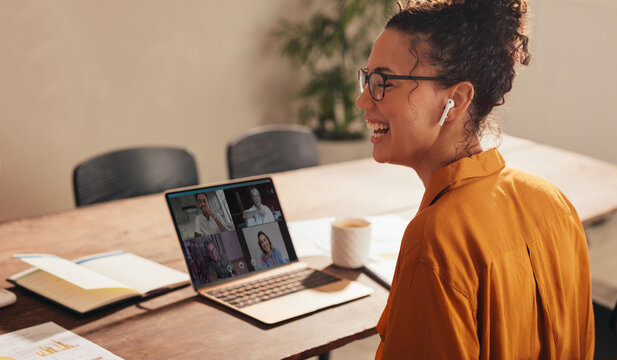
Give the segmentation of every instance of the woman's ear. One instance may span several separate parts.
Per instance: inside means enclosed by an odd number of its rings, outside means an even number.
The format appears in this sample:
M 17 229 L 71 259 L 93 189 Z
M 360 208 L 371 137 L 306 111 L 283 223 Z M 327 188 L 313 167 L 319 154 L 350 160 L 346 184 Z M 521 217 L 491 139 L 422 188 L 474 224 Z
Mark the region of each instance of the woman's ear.
M 461 119 L 466 122 L 468 115 L 468 109 L 473 99 L 474 93 L 474 87 L 469 81 L 464 81 L 454 85 L 448 89 L 449 96 L 448 98 L 453 100 L 455 106 L 451 106 L 444 121 L 451 121 Z M 447 109 L 448 104 L 446 102 L 446 108 L 443 110 Z

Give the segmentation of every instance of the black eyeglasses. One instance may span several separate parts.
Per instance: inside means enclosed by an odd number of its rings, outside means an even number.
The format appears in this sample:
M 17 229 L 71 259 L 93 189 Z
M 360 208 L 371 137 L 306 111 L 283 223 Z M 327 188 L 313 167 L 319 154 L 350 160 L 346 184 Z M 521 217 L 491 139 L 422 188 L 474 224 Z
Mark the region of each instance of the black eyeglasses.
M 368 73 L 368 69 L 364 68 L 365 69 L 359 69 L 358 74 L 358 83 L 361 93 L 364 92 L 365 87 L 368 86 L 371 97 L 376 101 L 384 99 L 386 87 L 392 86 L 386 83 L 389 79 L 406 80 L 422 80 L 445 81 L 445 79 L 438 77 L 411 76 L 405 75 L 392 75 L 376 72 Z

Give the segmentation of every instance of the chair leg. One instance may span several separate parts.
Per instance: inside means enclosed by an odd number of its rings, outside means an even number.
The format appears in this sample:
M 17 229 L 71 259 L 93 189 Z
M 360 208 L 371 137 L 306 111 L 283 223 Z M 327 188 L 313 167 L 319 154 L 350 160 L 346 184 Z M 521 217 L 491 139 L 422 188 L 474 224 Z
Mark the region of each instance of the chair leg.
M 616 303 L 614 308 L 610 317 L 609 324 L 610 328 L 614 331 L 612 332 L 617 332 L 617 303 Z

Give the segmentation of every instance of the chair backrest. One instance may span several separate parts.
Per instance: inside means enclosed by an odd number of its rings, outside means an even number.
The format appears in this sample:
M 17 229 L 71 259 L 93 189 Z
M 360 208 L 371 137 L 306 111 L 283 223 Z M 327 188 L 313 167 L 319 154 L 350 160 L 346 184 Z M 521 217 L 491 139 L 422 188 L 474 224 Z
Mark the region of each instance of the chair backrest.
M 317 145 L 317 140 L 309 127 L 298 125 L 271 125 L 253 129 L 231 141 L 227 147 L 227 156 L 228 170 L 230 179 L 256 175 L 290 170 L 319 165 Z
M 73 172 L 73 186 L 76 206 L 82 206 L 107 201 L 156 193 L 172 188 L 194 185 L 199 183 L 196 165 L 193 156 L 184 149 L 171 147 L 140 147 L 110 152 L 98 156 L 77 165 Z

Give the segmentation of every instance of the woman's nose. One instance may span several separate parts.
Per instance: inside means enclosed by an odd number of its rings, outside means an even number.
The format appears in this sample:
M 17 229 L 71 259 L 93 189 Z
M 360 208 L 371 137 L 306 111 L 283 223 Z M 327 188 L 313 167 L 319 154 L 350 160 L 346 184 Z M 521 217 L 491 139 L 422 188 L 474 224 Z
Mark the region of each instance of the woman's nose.
M 357 97 L 356 101 L 356 105 L 359 109 L 366 110 L 370 108 L 370 107 L 374 105 L 374 101 L 370 95 L 369 89 L 365 86 L 364 91 Z

